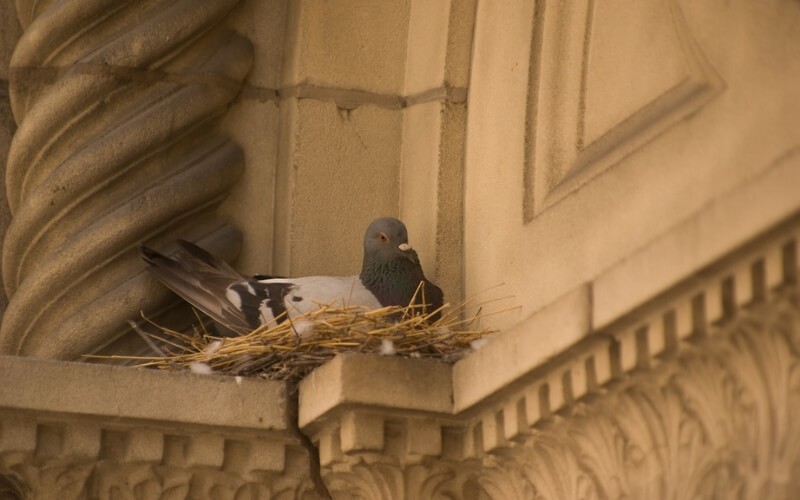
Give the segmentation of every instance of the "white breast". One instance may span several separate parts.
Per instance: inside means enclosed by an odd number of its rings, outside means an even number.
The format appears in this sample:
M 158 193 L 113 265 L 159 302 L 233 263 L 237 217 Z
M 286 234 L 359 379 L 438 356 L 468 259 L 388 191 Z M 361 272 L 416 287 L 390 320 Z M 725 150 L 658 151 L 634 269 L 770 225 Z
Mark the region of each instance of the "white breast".
M 342 277 L 318 276 L 313 276 L 283 280 L 270 280 L 276 282 L 283 281 L 293 284 L 292 288 L 283 300 L 290 316 L 294 316 L 315 310 L 322 305 L 329 305 L 333 307 L 360 306 L 366 310 L 380 308 L 381 305 L 372 293 L 364 287 L 358 276 Z M 265 317 L 271 317 L 271 312 L 266 304 L 262 304 L 260 310 Z

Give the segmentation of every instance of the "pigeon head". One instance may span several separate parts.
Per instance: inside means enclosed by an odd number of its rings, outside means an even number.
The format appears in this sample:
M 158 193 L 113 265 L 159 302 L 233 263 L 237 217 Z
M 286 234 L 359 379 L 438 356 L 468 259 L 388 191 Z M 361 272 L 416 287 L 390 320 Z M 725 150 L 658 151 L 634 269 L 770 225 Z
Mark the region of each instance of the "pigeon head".
M 416 252 L 408 243 L 408 236 L 405 224 L 394 218 L 387 217 L 374 220 L 367 228 L 364 239 L 364 260 L 362 270 L 359 277 L 362 283 L 383 306 L 392 305 L 407 306 L 413 298 L 419 304 L 424 297 L 433 310 L 440 307 L 443 301 L 441 290 L 425 278 Z M 424 282 L 424 290 L 418 295 L 420 282 Z
M 390 217 L 383 217 L 375 220 L 367 227 L 364 238 L 364 251 L 365 259 L 374 259 L 378 261 L 390 262 L 399 259 L 406 259 L 417 262 L 416 254 L 413 249 L 408 243 L 408 236 L 406 227 L 400 220 Z

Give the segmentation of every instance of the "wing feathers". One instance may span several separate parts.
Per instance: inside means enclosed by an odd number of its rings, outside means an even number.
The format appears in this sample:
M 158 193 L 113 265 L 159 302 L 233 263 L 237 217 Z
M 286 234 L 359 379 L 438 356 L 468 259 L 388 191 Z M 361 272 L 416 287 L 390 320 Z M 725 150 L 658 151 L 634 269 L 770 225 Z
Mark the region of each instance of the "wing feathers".
M 420 280 L 424 282 L 423 292 L 415 299 L 416 303 L 427 302 L 429 312 L 441 307 L 443 301 L 442 290 L 425 278 L 416 258 L 411 259 L 411 286 L 385 289 L 388 285 L 368 287 L 360 276 L 342 277 L 319 276 L 285 279 L 256 275 L 248 279 L 239 274 L 234 268 L 193 243 L 179 239 L 179 250 L 172 258 L 145 246 L 139 247 L 143 259 L 148 265 L 148 270 L 163 284 L 222 325 L 235 332 L 246 333 L 277 318 L 280 323 L 286 316 L 309 312 L 324 304 L 360 306 L 370 310 L 385 305 L 407 305 L 411 297 L 405 289 L 416 290 Z
M 209 260 L 191 253 L 180 253 L 173 259 L 145 246 L 139 246 L 140 252 L 144 260 L 149 264 L 148 270 L 163 284 L 222 325 L 237 332 L 247 332 L 251 328 L 243 312 L 228 300 L 226 294 L 227 288 L 233 283 L 244 279 L 229 266 L 218 266 L 216 259 Z

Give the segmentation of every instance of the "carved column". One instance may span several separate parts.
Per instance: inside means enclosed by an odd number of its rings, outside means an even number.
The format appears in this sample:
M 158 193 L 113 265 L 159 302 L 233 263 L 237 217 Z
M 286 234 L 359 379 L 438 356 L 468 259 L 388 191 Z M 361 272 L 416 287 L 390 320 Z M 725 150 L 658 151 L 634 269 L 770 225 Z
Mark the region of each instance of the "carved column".
M 215 133 L 215 126 L 239 91 L 240 83 L 251 67 L 252 47 L 248 41 L 226 30 L 221 23 L 239 0 L 195 1 L 82 1 L 17 3 L 24 32 L 12 59 L 10 94 L 15 119 L 19 126 L 10 150 L 6 174 L 9 200 L 13 216 L 3 247 L 3 279 L 10 301 L 0 332 L 0 352 L 71 359 L 110 343 L 123 332 L 124 320 L 164 303 L 167 295 L 142 275 L 134 245 L 167 232 L 205 241 L 213 248 L 235 251 L 238 239 L 236 231 L 215 219 L 214 209 L 243 170 L 242 151 L 228 139 Z

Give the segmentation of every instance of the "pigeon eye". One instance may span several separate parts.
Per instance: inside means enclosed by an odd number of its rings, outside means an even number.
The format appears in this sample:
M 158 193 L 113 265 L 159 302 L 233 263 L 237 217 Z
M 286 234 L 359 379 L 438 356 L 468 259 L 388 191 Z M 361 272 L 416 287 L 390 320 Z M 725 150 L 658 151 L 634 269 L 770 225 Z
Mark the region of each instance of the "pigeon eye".
M 378 239 L 383 242 L 387 242 L 389 239 L 387 235 L 385 233 L 381 232 L 378 235 Z

